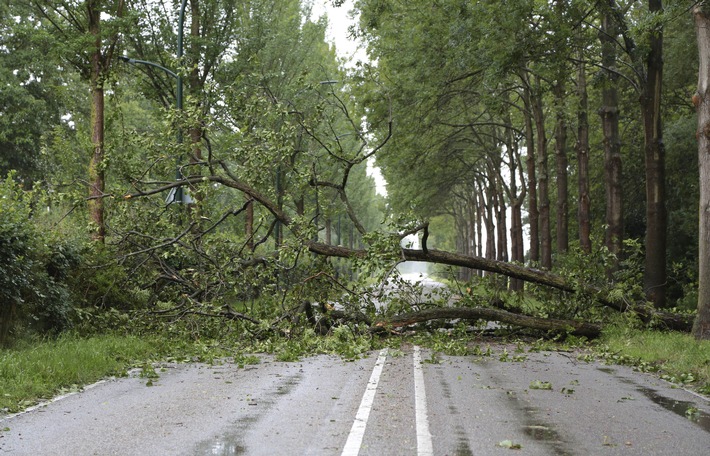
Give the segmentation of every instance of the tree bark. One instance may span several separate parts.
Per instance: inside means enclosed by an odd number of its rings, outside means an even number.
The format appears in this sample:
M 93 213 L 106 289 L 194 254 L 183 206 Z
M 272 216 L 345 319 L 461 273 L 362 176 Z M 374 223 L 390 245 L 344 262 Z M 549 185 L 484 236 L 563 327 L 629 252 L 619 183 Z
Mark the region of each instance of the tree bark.
M 250 252 L 254 252 L 255 247 L 254 238 L 254 206 L 253 202 L 249 196 L 247 196 L 247 201 L 248 200 L 246 208 L 245 225 L 245 235 L 247 239 L 247 247 Z
M 536 153 L 537 155 L 536 166 L 538 189 L 539 226 L 540 242 L 540 263 L 543 268 L 548 269 L 552 269 L 552 249 L 549 186 L 549 176 L 547 150 L 547 142 L 545 130 L 544 114 L 539 85 L 539 81 L 537 81 L 537 89 L 532 99 L 533 115 L 537 137 Z
M 485 198 L 480 198 L 483 205 L 482 211 L 486 236 L 486 240 L 485 259 L 496 259 L 496 242 L 494 218 L 493 197 L 494 199 L 495 187 L 491 182 L 492 178 L 491 176 L 485 190 Z
M 577 119 L 578 121 L 578 136 L 576 146 L 578 170 L 578 227 L 580 247 L 583 252 L 587 253 L 591 253 L 592 248 L 591 241 L 591 206 L 589 176 L 589 135 L 588 112 L 588 101 L 586 77 L 586 69 L 584 63 L 580 63 L 578 67 L 577 83 L 578 101 Z
M 558 252 L 567 252 L 569 248 L 569 226 L 568 183 L 567 130 L 566 116 L 564 110 L 566 85 L 564 80 L 565 74 L 562 70 L 558 75 L 558 79 L 554 89 L 556 109 L 555 150 L 557 195 L 556 210 L 556 246 Z
M 630 311 L 636 312 L 643 320 L 649 322 L 655 319 L 664 327 L 668 329 L 689 332 L 693 325 L 693 317 L 688 315 L 671 313 L 653 309 L 643 304 L 624 304 L 608 300 L 603 290 L 582 284 L 571 284 L 563 277 L 546 270 L 530 268 L 510 263 L 430 249 L 425 250 L 401 249 L 401 257 L 403 261 L 419 261 L 482 270 L 521 279 L 529 282 L 547 286 L 563 291 L 573 293 L 581 292 L 595 299 L 598 303 L 621 312 Z M 365 257 L 368 253 L 363 250 L 352 250 L 320 243 L 311 242 L 306 244 L 311 252 L 321 255 L 349 258 L 356 257 Z
M 608 250 L 616 256 L 616 260 L 610 267 L 608 273 L 612 273 L 618 269 L 618 261 L 622 252 L 624 228 L 623 223 L 621 146 L 619 132 L 619 113 L 617 87 L 618 75 L 616 71 L 616 40 L 619 34 L 612 10 L 616 0 L 607 0 L 602 19 L 602 25 L 599 37 L 601 44 L 604 82 L 602 90 L 602 105 L 599 110 L 602 121 L 604 156 L 606 202 L 606 216 L 605 245 Z
M 517 143 L 513 140 L 512 129 L 507 127 L 506 136 L 506 146 L 508 157 L 508 165 L 510 172 L 510 184 L 507 188 L 511 209 L 511 226 L 510 230 L 511 242 L 511 260 L 522 265 L 524 261 L 524 246 L 522 216 L 522 205 L 525 199 L 526 191 L 520 155 L 520 151 Z M 524 288 L 524 282 L 519 279 L 512 279 L 510 282 L 510 291 L 522 291 Z M 521 181 L 521 193 L 518 194 L 517 174 L 519 173 Z M 507 126 L 512 125 L 509 116 L 507 120 Z
M 104 148 L 104 100 L 103 77 L 102 47 L 100 25 L 100 8 L 97 1 L 92 1 L 87 4 L 88 23 L 89 31 L 92 37 L 94 47 L 91 54 L 90 73 L 91 101 L 91 123 L 92 153 L 89 166 L 89 198 L 88 202 L 90 219 L 94 225 L 92 236 L 95 241 L 104 242 L 106 233 L 104 218 L 104 203 L 103 196 L 105 191 Z
M 569 334 L 591 338 L 597 338 L 601 332 L 601 326 L 580 321 L 540 318 L 514 313 L 499 309 L 476 307 L 472 308 L 462 307 L 438 307 L 399 315 L 377 322 L 373 326 L 373 331 L 379 331 L 389 328 L 396 328 L 437 319 L 454 319 L 495 321 L 535 329 Z
M 646 250 L 645 263 L 644 286 L 648 298 L 658 309 L 665 306 L 665 293 L 667 284 L 666 261 L 667 225 L 665 186 L 665 153 L 662 134 L 661 99 L 663 61 L 662 50 L 663 30 L 661 24 L 650 35 L 650 48 L 646 58 L 646 78 L 641 99 L 644 133 L 646 184 L 646 219 L 647 225 L 645 243 Z M 661 0 L 649 0 L 649 12 L 660 14 L 663 10 Z
M 508 253 L 507 230 L 507 207 L 505 201 L 505 196 L 499 162 L 498 171 L 494 178 L 497 185 L 496 196 L 497 203 L 496 216 L 497 244 L 497 259 L 501 261 L 508 261 L 509 257 Z
M 200 44 L 201 32 L 199 0 L 190 0 L 191 10 L 191 19 L 190 32 L 191 39 L 190 52 L 191 68 L 188 79 L 191 93 L 196 100 L 204 93 L 204 84 L 200 74 L 199 64 L 202 52 Z M 202 122 L 198 119 L 193 119 L 194 121 L 189 130 L 191 146 L 191 155 L 190 159 L 191 163 L 196 163 L 202 161 L 202 150 L 201 146 L 203 131 Z
M 693 11 L 699 54 L 699 73 L 697 91 L 693 99 L 697 111 L 698 121 L 698 129 L 697 133 L 700 183 L 699 226 L 699 266 L 698 275 L 699 279 L 697 313 L 692 332 L 697 340 L 710 340 L 710 4 L 707 0 L 696 5 Z
M 529 87 L 525 87 L 523 94 L 526 110 L 524 114 L 525 120 L 526 152 L 527 157 L 526 162 L 526 169 L 528 177 L 528 207 L 530 234 L 530 251 L 529 255 L 530 261 L 534 264 L 540 260 L 539 217 L 537 191 L 537 182 L 535 160 L 535 147 L 534 132 L 532 118 L 532 103 Z

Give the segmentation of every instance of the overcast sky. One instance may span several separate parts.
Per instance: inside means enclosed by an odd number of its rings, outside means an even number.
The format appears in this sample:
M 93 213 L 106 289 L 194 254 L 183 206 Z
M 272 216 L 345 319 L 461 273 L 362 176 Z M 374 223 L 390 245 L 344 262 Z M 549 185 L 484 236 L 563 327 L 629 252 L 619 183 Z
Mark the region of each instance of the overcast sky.
M 326 13 L 329 20 L 329 26 L 327 32 L 327 37 L 329 41 L 335 44 L 337 52 L 340 57 L 349 59 L 354 56 L 356 59 L 363 60 L 367 57 L 363 49 L 358 50 L 358 43 L 348 38 L 348 28 L 356 21 L 350 17 L 350 13 L 353 8 L 353 0 L 346 0 L 341 7 L 332 7 L 332 0 L 313 0 L 313 16 L 314 20 Z

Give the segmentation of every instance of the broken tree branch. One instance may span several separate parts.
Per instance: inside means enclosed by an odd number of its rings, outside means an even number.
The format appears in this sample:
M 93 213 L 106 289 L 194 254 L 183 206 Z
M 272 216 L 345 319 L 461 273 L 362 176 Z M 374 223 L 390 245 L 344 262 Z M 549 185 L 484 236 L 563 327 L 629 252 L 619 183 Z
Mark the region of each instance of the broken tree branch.
M 372 327 L 372 332 L 379 332 L 391 328 L 397 328 L 431 320 L 444 319 L 483 320 L 500 322 L 535 329 L 563 333 L 590 338 L 597 338 L 601 332 L 601 326 L 581 321 L 540 318 L 508 312 L 504 310 L 478 307 L 469 308 L 443 307 L 425 309 L 420 311 L 398 315 L 378 322 Z

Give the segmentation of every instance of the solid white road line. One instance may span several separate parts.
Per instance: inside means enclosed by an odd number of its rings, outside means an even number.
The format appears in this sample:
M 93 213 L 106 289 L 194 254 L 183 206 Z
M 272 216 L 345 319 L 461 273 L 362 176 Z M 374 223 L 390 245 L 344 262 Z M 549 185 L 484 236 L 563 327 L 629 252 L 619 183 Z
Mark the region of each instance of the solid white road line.
M 341 456 L 357 456 L 360 450 L 367 423 L 374 399 L 375 394 L 387 355 L 387 349 L 380 350 L 380 352 L 363 396 L 352 427 Z
M 429 429 L 426 401 L 426 397 L 424 379 L 420 349 L 418 346 L 414 346 L 413 360 L 414 374 L 415 413 L 416 421 L 417 449 L 417 455 L 422 456 L 428 456 L 433 455 L 433 448 L 431 435 Z

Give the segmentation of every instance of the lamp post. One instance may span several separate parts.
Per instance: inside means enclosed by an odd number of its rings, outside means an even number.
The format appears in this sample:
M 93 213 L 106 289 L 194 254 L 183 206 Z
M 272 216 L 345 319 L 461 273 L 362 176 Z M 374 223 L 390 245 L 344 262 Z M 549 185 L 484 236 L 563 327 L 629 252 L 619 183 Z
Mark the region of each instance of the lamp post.
M 121 55 L 120 59 L 125 62 L 131 64 L 139 64 L 154 67 L 160 69 L 170 76 L 176 79 L 176 108 L 179 112 L 183 112 L 183 81 L 180 72 L 175 72 L 159 64 L 153 62 L 125 57 Z M 177 61 L 179 66 L 182 62 L 183 52 L 183 38 L 185 11 L 188 0 L 182 0 L 178 20 L 177 51 Z M 169 193 L 166 199 L 167 204 L 175 203 L 190 204 L 194 202 L 190 196 L 186 193 L 182 187 L 175 187 Z M 176 180 L 181 181 L 184 177 L 182 173 L 180 165 L 181 158 L 179 154 L 176 160 Z M 178 128 L 177 135 L 177 141 L 178 147 L 181 147 L 183 140 L 182 128 Z

